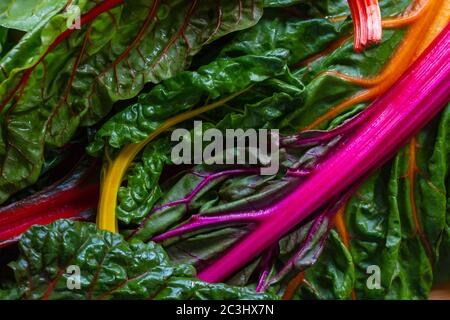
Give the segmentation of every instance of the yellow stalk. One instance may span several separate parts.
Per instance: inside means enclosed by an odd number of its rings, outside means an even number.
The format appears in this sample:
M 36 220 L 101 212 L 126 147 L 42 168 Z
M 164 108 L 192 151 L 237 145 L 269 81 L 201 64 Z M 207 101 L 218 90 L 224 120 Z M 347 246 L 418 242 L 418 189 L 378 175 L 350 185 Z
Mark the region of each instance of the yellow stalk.
M 117 196 L 119 189 L 126 172 L 136 156 L 140 153 L 147 144 L 164 132 L 178 124 L 221 106 L 250 89 L 251 87 L 246 88 L 226 98 L 194 110 L 182 113 L 167 120 L 153 132 L 142 142 L 125 146 L 114 160 L 109 162 L 103 177 L 97 217 L 97 224 L 100 229 L 112 232 L 118 232 L 116 216 Z

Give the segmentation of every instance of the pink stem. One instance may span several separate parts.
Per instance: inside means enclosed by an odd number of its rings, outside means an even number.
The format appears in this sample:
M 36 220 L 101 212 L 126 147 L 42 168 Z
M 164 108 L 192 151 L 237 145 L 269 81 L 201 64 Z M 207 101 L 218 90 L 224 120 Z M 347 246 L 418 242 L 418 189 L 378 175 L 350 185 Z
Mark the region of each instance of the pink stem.
M 288 169 L 288 170 L 286 174 L 287 176 L 298 177 L 305 177 L 309 175 L 312 172 L 307 170 L 301 169 Z
M 277 250 L 278 249 L 278 245 L 273 245 L 266 253 L 263 257 L 261 264 L 262 268 L 262 270 L 258 284 L 255 290 L 257 292 L 263 292 L 267 289 L 266 288 L 267 279 L 269 275 L 271 267 L 271 261 L 274 255 L 276 249 Z
M 207 216 L 193 215 L 190 222 L 177 228 L 170 230 L 151 239 L 151 240 L 156 242 L 160 242 L 184 233 L 197 229 L 218 224 L 238 222 L 258 222 L 262 220 L 267 214 L 264 210 L 254 212 L 236 213 L 226 215 L 214 216 Z
M 164 209 L 179 205 L 188 205 L 199 192 L 208 184 L 215 180 L 225 176 L 243 174 L 259 173 L 261 169 L 255 168 L 247 168 L 243 169 L 236 169 L 224 171 L 217 173 L 212 174 L 208 176 L 202 176 L 194 172 L 193 174 L 198 176 L 204 178 L 184 199 L 176 200 L 165 204 L 152 210 L 145 218 L 138 227 L 131 232 L 126 238 L 128 240 L 143 228 L 148 219 L 155 213 Z
M 365 174 L 376 166 L 388 160 L 388 156 L 396 151 L 434 117 L 448 103 L 450 96 L 450 34 L 450 25 L 448 25 L 406 73 L 388 92 L 373 103 L 375 111 L 371 118 L 337 146 L 334 152 L 324 159 L 304 182 L 295 190 L 277 204 L 266 210 L 272 214 L 221 257 L 199 273 L 198 278 L 210 282 L 221 282 L 248 263 L 322 206 L 327 203 L 361 179 Z

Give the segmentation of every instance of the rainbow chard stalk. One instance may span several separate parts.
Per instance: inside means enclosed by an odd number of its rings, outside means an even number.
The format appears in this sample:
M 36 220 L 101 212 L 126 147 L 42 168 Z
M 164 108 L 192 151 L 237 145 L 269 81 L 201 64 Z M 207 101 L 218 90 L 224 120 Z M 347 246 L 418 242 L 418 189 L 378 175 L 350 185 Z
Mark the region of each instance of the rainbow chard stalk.
M 0 209 L 0 247 L 16 242 L 21 234 L 28 230 L 32 225 L 45 225 L 59 219 L 63 219 L 86 220 L 94 216 L 99 194 L 99 182 L 92 178 L 96 176 L 96 170 L 98 170 L 98 163 L 92 162 L 92 158 L 80 160 L 77 166 L 67 175 L 59 181 L 44 189 L 40 192 Z
M 348 2 L 351 12 L 354 28 L 354 48 L 356 52 L 360 52 L 368 45 L 378 43 L 381 41 L 382 33 L 382 23 L 380 10 L 378 0 L 348 0 Z
M 261 254 L 306 219 L 329 203 L 345 194 L 357 184 L 370 172 L 384 163 L 415 134 L 423 127 L 443 108 L 450 98 L 450 58 L 448 54 L 450 47 L 450 26 L 448 25 L 428 48 L 393 87 L 383 96 L 377 100 L 361 115 L 366 121 L 359 121 L 355 117 L 356 125 L 345 124 L 346 130 L 337 131 L 336 135 L 340 135 L 339 143 L 320 159 L 292 192 L 277 203 L 267 208 L 243 212 L 227 213 L 228 216 L 243 218 L 252 222 L 252 229 L 243 239 L 239 241 L 220 257 L 212 262 L 198 274 L 198 278 L 210 282 L 219 282 L 225 280 Z M 177 234 L 176 229 L 171 231 L 171 235 Z M 207 217 L 211 225 L 213 217 Z M 320 134 L 316 134 L 316 138 L 321 139 Z M 186 225 L 179 228 L 189 229 Z M 164 239 L 164 235 L 157 238 Z

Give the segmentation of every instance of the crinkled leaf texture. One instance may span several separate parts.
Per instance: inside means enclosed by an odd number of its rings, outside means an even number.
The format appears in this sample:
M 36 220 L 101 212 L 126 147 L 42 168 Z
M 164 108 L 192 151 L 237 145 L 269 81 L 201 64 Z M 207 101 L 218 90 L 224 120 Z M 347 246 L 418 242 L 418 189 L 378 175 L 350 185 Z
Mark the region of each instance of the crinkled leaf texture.
M 9 265 L 14 269 L 18 286 L 22 299 L 156 299 L 160 300 L 175 299 L 272 299 L 277 297 L 270 294 L 259 294 L 250 288 L 234 287 L 222 284 L 209 284 L 195 279 L 195 270 L 192 266 L 183 264 L 175 265 L 170 262 L 167 255 L 161 246 L 151 242 L 145 243 L 138 241 L 126 242 L 120 235 L 98 230 L 94 224 L 77 222 L 66 220 L 59 220 L 47 226 L 35 226 L 23 235 L 20 242 L 20 258 Z M 67 287 L 76 278 L 70 278 L 79 270 L 80 289 Z
M 35 182 L 42 167 L 45 146 L 61 146 L 68 142 L 80 125 L 93 125 L 105 116 L 111 109 L 114 102 L 135 97 L 143 88 L 146 83 L 156 83 L 173 76 L 189 66 L 192 58 L 202 47 L 231 32 L 247 28 L 255 24 L 262 15 L 262 1 L 198 1 L 132 0 L 101 14 L 54 48 L 50 46 L 67 27 L 68 13 L 61 9 L 61 2 L 47 1 L 26 10 L 6 11 L 0 21 L 19 21 L 15 14 L 29 15 L 22 22 L 30 29 L 13 49 L 6 53 L 0 61 L 0 105 L 3 111 L 0 126 L 3 133 L 0 142 L 0 158 L 2 163 L 0 181 L 0 202 L 4 201 L 12 194 Z M 82 14 L 87 14 L 95 7 L 96 1 L 79 1 L 79 6 Z M 33 28 L 36 17 L 42 17 L 42 21 Z M 32 70 L 32 74 L 27 74 L 27 70 Z M 47 54 L 49 48 L 53 49 Z
M 149 93 L 141 94 L 137 103 L 126 108 L 107 121 L 97 133 L 95 139 L 88 148 L 91 153 L 98 154 L 107 145 L 119 148 L 131 142 L 141 141 L 162 124 L 166 119 L 190 108 L 224 99 L 244 90 L 240 96 L 229 102 L 225 106 L 239 108 L 246 107 L 245 116 L 235 115 L 227 115 L 228 109 L 210 112 L 214 118 L 226 117 L 221 128 L 242 127 L 271 127 L 270 122 L 274 122 L 287 110 L 293 110 L 301 98 L 303 86 L 287 72 L 285 57 L 288 52 L 284 50 L 277 50 L 262 56 L 251 55 L 234 58 L 220 58 L 194 71 L 184 71 L 154 87 Z M 139 223 L 162 194 L 157 184 L 165 163 L 169 162 L 170 154 L 173 144 L 167 138 L 150 143 L 128 172 L 126 186 L 122 186 L 119 191 L 119 205 L 117 211 L 118 218 L 127 223 Z M 277 89 L 273 96 L 266 96 L 266 92 L 271 89 Z
M 292 8 L 298 8 L 302 12 L 314 17 L 333 16 L 349 15 L 350 13 L 347 0 L 324 0 L 320 1 L 314 0 L 264 0 L 264 6 L 269 7 L 284 7 L 295 6 Z M 383 16 L 389 16 L 397 14 L 401 12 L 410 4 L 411 0 L 392 1 L 394 0 L 380 0 L 379 3 Z
M 352 295 L 359 299 L 426 299 L 433 283 L 449 280 L 449 227 L 450 211 L 448 206 L 449 170 L 449 107 L 416 137 L 416 142 L 405 148 L 394 159 L 369 178 L 347 205 L 344 220 L 349 238 L 332 230 L 320 257 L 314 261 L 309 253 L 297 259 L 292 270 L 271 286 L 282 294 L 288 282 L 300 271 L 305 272 L 305 280 L 297 289 L 293 297 L 298 299 L 313 298 L 351 299 Z M 343 80 L 322 73 L 328 71 L 338 71 L 357 77 L 371 77 L 380 72 L 403 37 L 404 30 L 386 30 L 381 45 L 369 49 L 363 54 L 354 54 L 351 41 L 308 65 L 299 67 L 292 76 L 301 82 L 301 98 L 295 101 L 294 113 L 291 108 L 282 109 L 281 114 L 269 120 L 262 117 L 270 97 L 290 95 L 289 86 L 266 86 L 265 95 L 260 96 L 257 89 L 242 96 L 242 100 L 251 103 L 240 112 L 229 112 L 222 118 L 220 112 L 207 115 L 218 121 L 218 128 L 247 128 L 246 123 L 252 123 L 253 127 L 280 127 L 287 131 L 306 126 L 344 99 L 358 92 L 361 88 Z M 241 32 L 223 48 L 219 57 L 224 60 L 241 55 L 262 55 L 269 50 L 283 49 L 289 52 L 287 59 L 291 65 L 322 50 L 346 32 L 324 19 L 289 20 L 264 18 L 255 27 Z M 155 212 L 134 236 L 145 240 L 186 223 L 191 215 L 225 211 L 237 205 L 245 205 L 256 198 L 255 193 L 260 193 L 257 203 L 264 197 L 263 191 L 279 192 L 280 177 L 272 177 L 265 180 L 247 176 L 243 177 L 229 177 L 210 185 L 190 203 L 189 211 L 181 205 Z M 210 259 L 219 256 L 247 233 L 246 226 L 236 224 L 193 231 L 167 240 L 163 244 L 169 254 L 175 261 L 193 264 L 200 268 Z M 280 251 L 270 272 L 272 276 L 280 271 L 280 267 L 298 251 L 311 225 L 307 224 L 299 227 L 280 241 Z M 158 205 L 183 198 L 203 180 L 189 171 L 172 184 Z M 229 283 L 240 285 L 254 284 L 261 271 L 260 266 L 261 257 L 255 257 L 254 261 L 230 279 Z M 363 109 L 366 104 L 359 104 L 321 125 L 324 130 L 334 128 Z M 381 271 L 381 289 L 367 287 L 369 266 L 379 266 Z M 408 2 L 385 2 L 384 7 L 394 12 Z M 313 26 L 321 35 L 309 40 L 307 30 Z M 276 81 L 276 77 L 265 82 Z M 261 122 L 255 121 L 255 114 Z M 231 105 L 236 109 L 237 103 Z
M 201 67 L 196 71 L 188 71 L 182 72 L 176 76 L 165 81 L 153 88 L 149 93 L 141 94 L 137 103 L 128 107 L 108 120 L 97 133 L 94 141 L 89 147 L 89 151 L 94 154 L 98 153 L 103 150 L 104 145 L 108 145 L 118 149 L 127 144 L 140 142 L 156 129 L 167 119 L 183 111 L 197 106 L 207 99 L 213 101 L 223 99 L 249 87 L 254 84 L 262 82 L 275 76 L 283 74 L 286 70 L 285 58 L 288 53 L 284 50 L 278 50 L 273 52 L 269 52 L 265 55 L 246 55 L 231 59 L 227 58 L 218 59 L 207 65 Z
M 117 218 L 125 223 L 138 222 L 146 215 L 148 208 L 151 208 L 162 195 L 162 191 L 158 184 L 164 165 L 170 162 L 169 157 L 170 145 L 166 139 L 162 139 L 150 144 L 145 148 L 141 157 L 141 161 L 136 161 L 135 165 L 130 169 L 127 175 L 127 181 L 126 186 L 120 187 L 118 194 L 118 200 L 119 204 L 117 208 Z

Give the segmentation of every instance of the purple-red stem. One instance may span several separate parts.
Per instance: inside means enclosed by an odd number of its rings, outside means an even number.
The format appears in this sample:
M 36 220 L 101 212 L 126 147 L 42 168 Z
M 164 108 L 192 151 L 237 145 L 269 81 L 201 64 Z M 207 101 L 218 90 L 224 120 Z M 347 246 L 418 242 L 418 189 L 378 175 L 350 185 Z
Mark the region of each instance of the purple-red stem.
M 266 214 L 264 219 L 248 235 L 198 274 L 199 279 L 210 282 L 220 282 L 225 280 L 252 260 L 322 206 L 352 186 L 375 167 L 387 161 L 389 157 L 435 116 L 440 112 L 450 98 L 450 35 L 450 26 L 448 25 L 415 63 L 408 70 L 402 78 L 384 95 L 375 101 L 372 106 L 375 109 L 368 120 L 337 145 L 327 158 L 317 165 L 309 177 L 295 190 L 277 204 L 263 210 Z
M 151 239 L 151 240 L 156 242 L 160 242 L 179 235 L 188 232 L 198 229 L 215 225 L 227 223 L 252 222 L 256 223 L 263 220 L 266 214 L 265 212 L 243 212 L 241 213 L 226 214 L 218 216 L 208 216 L 194 215 L 191 217 L 191 221 L 177 228 L 170 230 Z
M 261 272 L 257 287 L 256 287 L 255 291 L 258 292 L 264 292 L 266 289 L 266 283 L 272 266 L 272 262 L 271 264 L 273 258 L 276 254 L 275 252 L 279 250 L 278 244 L 274 244 L 273 246 L 269 248 L 265 254 L 263 256 L 261 263 Z
M 171 207 L 179 205 L 183 205 L 188 206 L 197 194 L 207 185 L 213 181 L 220 178 L 232 175 L 259 173 L 261 169 L 255 168 L 247 168 L 243 169 L 238 169 L 228 170 L 204 176 L 194 172 L 191 173 L 204 179 L 183 199 L 172 201 L 158 207 L 152 210 L 145 218 L 137 228 L 133 230 L 133 232 L 128 235 L 126 239 L 129 239 L 133 236 L 143 228 L 150 217 L 157 212 Z M 157 241 L 155 237 L 154 241 Z

